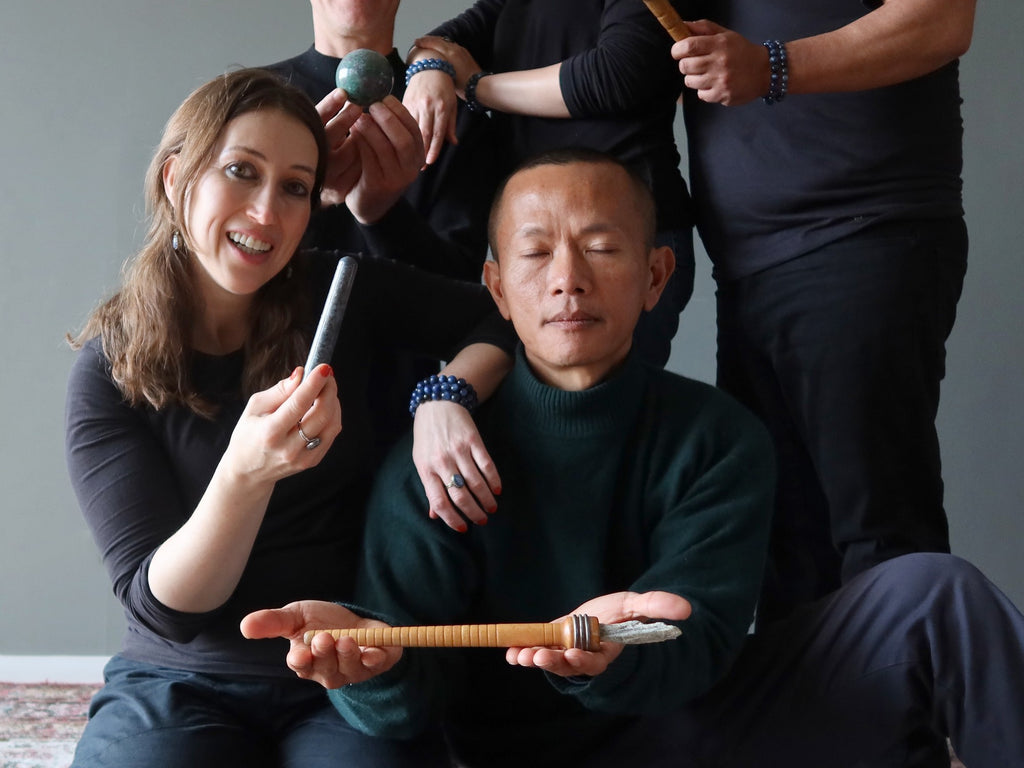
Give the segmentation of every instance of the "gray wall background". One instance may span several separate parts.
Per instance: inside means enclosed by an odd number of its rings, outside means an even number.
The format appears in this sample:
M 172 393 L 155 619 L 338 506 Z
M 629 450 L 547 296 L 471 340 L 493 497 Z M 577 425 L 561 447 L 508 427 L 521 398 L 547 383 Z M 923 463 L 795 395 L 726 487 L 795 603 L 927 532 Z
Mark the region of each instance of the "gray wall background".
M 181 0 L 172 4 L 150 0 L 62 0 L 47 3 L 5 2 L 0 10 L 0 319 L 5 332 L 2 341 L 0 448 L 0 654 L 109 654 L 118 649 L 122 617 L 68 484 L 63 457 L 63 395 L 72 354 L 62 341 L 64 333 L 79 326 L 92 306 L 117 285 L 120 266 L 143 236 L 142 176 L 166 118 L 192 88 L 230 66 L 264 64 L 303 51 L 312 39 L 308 4 L 302 0 Z M 949 344 L 948 371 L 939 419 L 954 551 L 976 562 L 1019 606 L 1024 606 L 1024 468 L 1024 410 L 1020 406 L 1024 360 L 1021 244 L 1024 239 L 1024 150 L 1019 133 L 1024 120 L 1024 54 L 1017 38 L 1024 27 L 1024 5 L 1014 0 L 980 2 L 973 45 L 962 64 L 966 130 L 965 195 L 972 256 L 957 324 Z M 706 257 L 700 252 L 696 291 L 674 346 L 671 368 L 707 382 L 714 378 L 714 297 Z M 416 34 L 468 6 L 468 0 L 406 0 L 395 40 L 403 51 Z

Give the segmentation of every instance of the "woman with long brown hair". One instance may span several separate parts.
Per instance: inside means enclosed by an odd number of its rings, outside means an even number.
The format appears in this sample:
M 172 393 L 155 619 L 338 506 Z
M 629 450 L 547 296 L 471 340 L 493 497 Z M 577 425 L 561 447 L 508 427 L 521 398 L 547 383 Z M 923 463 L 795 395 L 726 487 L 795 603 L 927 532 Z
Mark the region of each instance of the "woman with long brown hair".
M 371 361 L 406 347 L 452 362 L 448 369 L 487 381 L 493 366 L 512 342 L 483 287 L 436 277 L 385 260 L 361 259 L 333 358 L 304 375 L 302 366 L 339 254 L 298 250 L 324 182 L 329 154 L 323 120 L 304 94 L 262 70 L 242 70 L 221 76 L 194 91 L 169 120 L 146 178 L 149 232 L 141 251 L 126 265 L 121 288 L 95 310 L 71 343 L 79 352 L 68 387 L 66 449 L 72 483 L 128 621 L 122 650 L 109 663 L 75 759 L 75 766 L 351 765 L 370 752 L 392 765 L 423 765 L 430 748 L 367 739 L 348 727 L 330 705 L 322 688 L 291 676 L 278 641 L 245 641 L 237 623 L 250 610 L 302 598 L 347 599 L 358 555 L 365 495 L 374 469 Z

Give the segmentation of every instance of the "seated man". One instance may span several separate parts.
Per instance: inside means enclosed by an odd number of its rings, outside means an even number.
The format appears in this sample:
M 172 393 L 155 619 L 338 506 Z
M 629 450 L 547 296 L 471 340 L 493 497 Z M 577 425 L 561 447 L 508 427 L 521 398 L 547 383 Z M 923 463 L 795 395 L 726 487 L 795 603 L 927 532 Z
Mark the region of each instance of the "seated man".
M 513 174 L 500 191 L 489 224 L 494 261 L 485 266 L 485 279 L 502 313 L 512 320 L 523 342 L 513 371 L 476 419 L 503 476 L 502 510 L 487 523 L 462 535 L 428 518 L 406 446 L 394 453 L 380 474 L 369 512 L 357 610 L 399 625 L 541 621 L 572 611 L 597 616 L 604 625 L 642 616 L 678 622 L 683 636 L 660 644 L 625 646 L 605 641 L 598 652 L 544 648 L 480 649 L 359 649 L 352 639 L 317 635 L 309 647 L 301 641 L 305 630 L 374 624 L 338 605 L 309 601 L 251 614 L 241 624 L 245 636 L 290 638 L 289 666 L 300 676 L 319 680 L 349 723 L 368 733 L 403 739 L 440 725 L 460 766 L 610 765 L 851 766 L 866 760 L 904 762 L 910 737 L 925 729 L 946 734 L 969 766 L 1024 765 L 1024 618 L 975 568 L 950 555 L 909 555 L 878 566 L 756 638 L 747 636 L 765 555 L 774 471 L 769 440 L 757 421 L 718 389 L 644 366 L 630 351 L 633 323 L 657 298 L 673 264 L 670 250 L 653 248 L 650 192 L 621 165 L 603 156 L 570 151 L 537 158 Z

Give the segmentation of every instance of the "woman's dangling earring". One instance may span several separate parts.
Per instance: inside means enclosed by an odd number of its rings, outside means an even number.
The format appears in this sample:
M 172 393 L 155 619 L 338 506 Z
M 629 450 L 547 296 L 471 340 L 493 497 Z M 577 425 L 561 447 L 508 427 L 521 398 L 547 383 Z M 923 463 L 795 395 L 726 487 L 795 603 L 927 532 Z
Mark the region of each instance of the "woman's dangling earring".
M 182 239 L 179 231 L 175 229 L 172 234 L 171 241 L 172 249 L 176 252 L 181 250 L 182 244 Z

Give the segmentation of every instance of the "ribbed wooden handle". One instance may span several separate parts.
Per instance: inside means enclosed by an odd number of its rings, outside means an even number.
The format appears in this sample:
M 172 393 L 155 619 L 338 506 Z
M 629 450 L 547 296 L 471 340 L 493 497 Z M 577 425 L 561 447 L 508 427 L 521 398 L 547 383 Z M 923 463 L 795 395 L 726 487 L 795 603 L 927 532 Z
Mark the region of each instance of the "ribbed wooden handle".
M 444 647 L 524 647 L 543 646 L 568 648 L 577 647 L 593 651 L 600 649 L 600 629 L 597 617 L 571 616 L 561 622 L 553 623 L 524 623 L 389 627 L 310 630 L 304 634 L 304 642 L 308 644 L 317 633 L 326 632 L 336 640 L 343 636 L 353 637 L 359 646 Z M 581 633 L 580 621 L 586 624 Z
M 644 0 L 645 4 L 656 17 L 662 26 L 670 35 L 675 42 L 689 37 L 690 33 L 679 15 L 668 0 Z

